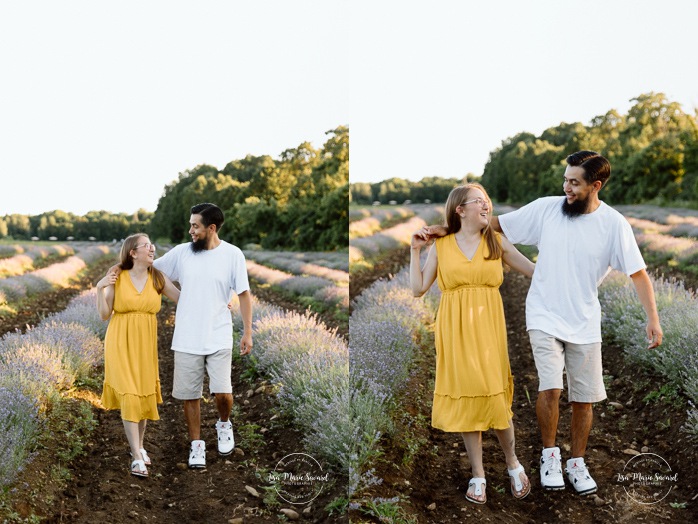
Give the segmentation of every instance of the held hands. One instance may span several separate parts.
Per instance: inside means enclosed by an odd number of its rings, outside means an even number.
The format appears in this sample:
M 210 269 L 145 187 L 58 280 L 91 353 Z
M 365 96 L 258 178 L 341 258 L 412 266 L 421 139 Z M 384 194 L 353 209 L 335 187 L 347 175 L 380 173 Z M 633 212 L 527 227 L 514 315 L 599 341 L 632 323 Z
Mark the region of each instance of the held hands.
M 440 225 L 436 225 L 434 226 L 425 226 L 423 227 L 412 235 L 411 247 L 416 249 L 421 248 L 428 244 L 436 238 L 445 236 L 447 233 L 447 228 Z
M 106 275 L 97 283 L 97 288 L 98 290 L 106 288 L 106 287 L 114 285 L 120 272 L 119 266 L 112 266 L 108 271 Z M 115 268 L 119 271 L 115 271 L 114 269 Z

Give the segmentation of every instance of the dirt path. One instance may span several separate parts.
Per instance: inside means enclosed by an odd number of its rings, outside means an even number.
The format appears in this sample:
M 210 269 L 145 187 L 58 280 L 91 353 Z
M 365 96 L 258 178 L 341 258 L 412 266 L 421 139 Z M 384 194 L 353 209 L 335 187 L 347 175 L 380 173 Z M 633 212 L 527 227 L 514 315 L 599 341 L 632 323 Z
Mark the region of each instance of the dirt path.
M 303 515 L 306 522 L 342 522 L 327 517 L 323 507 L 342 493 L 341 484 L 321 494 L 310 505 L 292 506 L 275 496 L 264 473 L 274 469 L 280 459 L 289 453 L 302 452 L 301 435 L 289 427 L 289 421 L 276 409 L 271 391 L 264 381 L 248 382 L 239 378 L 244 371 L 242 362 L 236 362 L 233 367 L 235 406 L 233 419 L 237 446 L 234 455 L 222 457 L 217 455 L 215 423 L 218 418 L 214 399 L 206 395 L 202 403 L 202 437 L 207 443 L 207 468 L 202 471 L 189 470 L 186 466 L 189 446 L 181 403 L 170 396 L 174 361 L 169 348 L 173 330 L 174 306 L 165 301 L 159 317 L 159 345 L 160 373 L 164 403 L 160 409 L 160 420 L 149 424 L 146 434 L 146 446 L 153 462 L 148 479 L 139 479 L 129 474 L 130 457 L 119 413 L 96 410 L 99 425 L 88 445 L 88 452 L 74 467 L 74 481 L 61 498 L 61 502 L 50 522 L 103 523 L 192 523 L 223 524 L 240 517 L 244 523 L 276 522 L 281 508 L 294 509 Z M 246 486 L 254 487 L 260 495 L 257 499 L 246 490 Z
M 425 341 L 425 352 L 406 390 L 410 392 L 404 402 L 404 411 L 395 415 L 396 431 L 392 438 L 383 442 L 385 456 L 379 462 L 376 475 L 386 481 L 371 495 L 388 498 L 399 496 L 403 501 L 402 506 L 420 523 L 495 522 L 549 523 L 561 521 L 573 523 L 644 522 L 695 522 L 698 514 L 698 473 L 691 465 L 696 463 L 696 448 L 679 429 L 686 419 L 685 410 L 665 400 L 649 404 L 642 400 L 662 384 L 660 377 L 652 376 L 626 363 L 617 347 L 604 347 L 604 372 L 608 377 L 608 400 L 594 406 L 595 419 L 587 451 L 587 462 L 599 486 L 598 496 L 579 497 L 568 487 L 565 491 L 549 493 L 541 489 L 538 474 L 538 462 L 541 448 L 535 413 L 537 376 L 525 327 L 524 304 L 530 280 L 510 271 L 506 276 L 501 291 L 505 306 L 511 364 L 515 382 L 514 409 L 518 456 L 532 480 L 533 491 L 524 501 L 515 501 L 511 495 L 503 455 L 493 432 L 485 433 L 483 439 L 488 501 L 484 507 L 470 504 L 464 498 L 470 473 L 470 465 L 460 436 L 435 430 L 429 425 L 433 384 L 433 341 Z M 628 497 L 617 479 L 630 457 L 623 450 L 634 448 L 640 451 L 643 446 L 666 459 L 679 476 L 675 488 L 663 501 L 653 505 L 638 504 Z M 564 459 L 569 458 L 570 409 L 562 398 L 558 439 Z M 366 521 L 365 515 L 357 513 L 351 519 Z M 610 400 L 623 404 L 618 408 L 609 407 Z M 671 507 L 670 503 L 685 505 L 684 509 Z

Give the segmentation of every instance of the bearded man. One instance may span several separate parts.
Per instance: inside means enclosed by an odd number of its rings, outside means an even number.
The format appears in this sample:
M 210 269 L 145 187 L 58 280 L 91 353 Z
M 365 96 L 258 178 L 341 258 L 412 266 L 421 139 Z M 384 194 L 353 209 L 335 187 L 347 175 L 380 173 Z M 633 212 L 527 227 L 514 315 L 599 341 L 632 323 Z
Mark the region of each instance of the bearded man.
M 218 206 L 210 203 L 201 203 L 191 208 L 189 233 L 192 241 L 175 247 L 161 258 L 155 260 L 153 265 L 172 280 L 181 283 L 181 293 L 176 312 L 175 328 L 172 343 L 175 365 L 172 397 L 184 401 L 184 412 L 191 444 L 188 463 L 189 468 L 206 468 L 206 444 L 201 438 L 200 400 L 203 392 L 204 373 L 208 374 L 210 391 L 214 396 L 220 419 L 216 422 L 218 453 L 223 456 L 231 454 L 234 448 L 233 426 L 229 419 L 233 403 L 231 371 L 232 367 L 233 327 L 228 304 L 233 293 L 238 294 L 244 330 L 240 338 L 240 355 L 246 355 L 252 350 L 252 303 L 244 255 L 239 248 L 220 239 L 218 235 L 224 221 L 224 214 Z

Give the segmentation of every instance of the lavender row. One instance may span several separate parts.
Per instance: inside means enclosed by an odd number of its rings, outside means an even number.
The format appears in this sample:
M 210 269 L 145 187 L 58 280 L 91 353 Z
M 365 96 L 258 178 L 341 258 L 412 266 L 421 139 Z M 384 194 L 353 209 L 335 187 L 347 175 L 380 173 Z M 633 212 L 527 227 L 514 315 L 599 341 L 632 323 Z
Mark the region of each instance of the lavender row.
M 21 275 L 33 269 L 35 261 L 53 255 L 72 255 L 76 253 L 72 247 L 65 245 L 37 246 L 30 245 L 26 247 L 17 245 L 1 247 L 10 247 L 16 249 L 16 254 L 6 258 L 0 258 L 0 278 Z
M 18 300 L 26 297 L 49 291 L 57 287 L 66 287 L 75 276 L 89 264 L 101 258 L 112 250 L 106 246 L 93 246 L 80 249 L 77 254 L 70 257 L 66 260 L 35 271 L 18 276 L 0 279 L 0 304 Z
M 337 306 L 343 308 L 348 308 L 349 302 L 349 286 L 338 286 L 333 282 L 324 278 L 312 276 L 297 276 L 259 264 L 248 259 L 246 263 L 249 276 L 261 282 L 273 285 L 296 296 L 311 297 L 330 306 Z
M 3 451 L 3 459 L 0 463 L 0 488 L 8 485 L 23 468 L 36 439 L 40 433 L 46 408 L 60 392 L 72 388 L 76 380 L 88 377 L 95 366 L 100 364 L 103 358 L 102 341 L 107 323 L 101 320 L 94 306 L 95 294 L 93 290 L 75 297 L 64 311 L 47 317 L 37 326 L 24 333 L 19 332 L 9 333 L 0 338 L 0 410 L 2 414 L 0 425 L 0 447 Z
M 663 344 L 657 349 L 648 351 L 645 330 L 645 316 L 643 308 L 631 283 L 624 275 L 613 273 L 606 278 L 599 291 L 599 298 L 602 305 L 603 317 L 602 328 L 605 336 L 619 344 L 623 349 L 628 359 L 648 366 L 657 371 L 678 388 L 683 390 L 694 406 L 689 412 L 689 419 L 684 429 L 698 438 L 698 412 L 695 407 L 698 402 L 698 298 L 694 292 L 685 289 L 680 281 L 662 279 L 652 279 L 658 309 L 664 333 Z
M 292 253 L 280 251 L 266 251 L 246 250 L 244 253 L 247 259 L 257 262 L 269 267 L 289 272 L 297 276 L 304 275 L 324 278 L 334 282 L 348 285 L 349 280 L 349 276 L 348 272 L 323 265 L 306 261 L 296 253 Z M 344 267 L 348 267 L 348 255 L 345 253 L 340 254 L 339 260 L 344 264 Z M 317 254 L 323 256 L 322 252 Z
M 393 280 L 379 280 L 366 290 L 356 299 L 350 322 L 350 374 L 353 400 L 352 409 L 356 436 L 349 466 L 349 488 L 350 496 L 359 492 L 372 482 L 372 473 L 365 470 L 375 454 L 378 442 L 382 434 L 391 427 L 391 414 L 397 397 L 407 382 L 417 348 L 414 336 L 433 320 L 439 299 L 438 287 L 434 286 L 423 300 L 414 299 L 409 283 L 409 268 L 404 268 Z
M 402 217 L 406 218 L 414 215 L 414 211 L 412 209 L 402 206 L 363 206 L 359 207 L 351 207 L 349 211 L 349 216 L 350 224 L 367 218 L 374 218 L 379 221 L 383 221 L 397 217 Z
M 664 255 L 667 255 L 680 261 L 691 261 L 698 264 L 698 240 L 690 238 L 684 238 L 655 233 L 636 233 L 635 236 L 639 246 L 644 250 Z
M 304 434 L 305 449 L 321 457 L 341 471 L 346 471 L 348 457 L 353 441 L 354 430 L 350 413 L 349 363 L 347 343 L 333 331 L 329 330 L 312 315 L 301 315 L 262 303 L 253 298 L 253 334 L 256 348 L 249 358 L 250 364 L 260 372 L 270 377 L 280 388 L 277 398 L 284 411 L 291 414 L 294 422 Z M 234 314 L 235 330 L 242 330 L 239 315 Z M 233 312 L 238 313 L 239 304 L 234 300 Z
M 350 263 L 355 263 L 365 259 L 374 258 L 383 252 L 404 247 L 409 244 L 412 233 L 426 225 L 432 225 L 441 222 L 443 215 L 443 206 L 423 206 L 419 214 L 406 221 L 367 237 L 350 239 L 349 256 Z
M 414 210 L 403 207 L 377 208 L 370 208 L 368 215 L 358 220 L 350 222 L 349 229 L 349 238 L 356 238 L 370 236 L 385 227 L 385 222 L 397 219 L 406 219 L 416 215 Z

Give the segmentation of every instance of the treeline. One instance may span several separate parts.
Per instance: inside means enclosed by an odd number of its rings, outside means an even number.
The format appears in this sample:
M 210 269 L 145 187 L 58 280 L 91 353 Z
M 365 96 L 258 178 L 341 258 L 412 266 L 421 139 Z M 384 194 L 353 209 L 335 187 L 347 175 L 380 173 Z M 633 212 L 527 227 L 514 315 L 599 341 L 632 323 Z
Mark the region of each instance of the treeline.
M 394 202 L 401 204 L 408 200 L 414 203 L 433 202 L 445 202 L 451 190 L 456 186 L 469 181 L 474 181 L 479 178 L 469 173 L 464 179 L 432 177 L 426 177 L 417 182 L 399 178 L 392 178 L 378 183 L 351 183 L 351 203 L 366 205 L 376 202 L 383 204 Z
M 660 205 L 679 202 L 698 204 L 698 113 L 686 114 L 678 103 L 669 101 L 663 93 L 650 92 L 633 99 L 634 104 L 624 116 L 613 110 L 593 118 L 589 125 L 563 123 L 545 130 L 539 137 L 525 131 L 503 141 L 501 147 L 492 152 L 484 169 L 481 181 L 495 201 L 513 203 L 525 203 L 541 196 L 561 194 L 566 155 L 582 149 L 597 151 L 608 158 L 612 167 L 611 179 L 600 195 L 607 203 L 630 204 L 649 202 Z
M 277 161 L 270 156 L 250 156 L 228 163 L 222 171 L 211 165 L 201 165 L 180 174 L 178 179 L 165 187 L 155 212 L 140 210 L 133 214 L 92 211 L 83 216 L 57 210 L 34 216 L 16 214 L 0 217 L 0 238 L 27 239 L 87 240 L 94 239 L 105 241 L 124 238 L 133 232 L 147 232 L 152 238 L 174 242 L 189 241 L 188 228 L 191 205 L 203 202 L 215 202 L 225 213 L 226 218 L 220 237 L 241 246 L 251 243 L 260 244 L 266 249 L 323 250 L 345 249 L 348 245 L 349 155 L 349 131 L 346 126 L 327 132 L 328 139 L 320 150 L 306 142 L 282 152 Z
M 663 93 L 651 92 L 630 100 L 633 104 L 626 114 L 611 110 L 592 119 L 589 125 L 563 123 L 545 130 L 539 137 L 525 131 L 503 141 L 501 147 L 491 152 L 481 178 L 470 174 L 464 179 L 425 178 L 418 182 L 395 178 L 376 183 L 353 183 L 350 189 L 353 203 L 362 204 L 413 201 L 445 202 L 448 193 L 455 185 L 474 180 L 481 182 L 495 202 L 523 204 L 542 196 L 561 195 L 566 156 L 582 149 L 598 151 L 609 159 L 612 166 L 611 178 L 601 194 L 602 200 L 612 204 L 652 203 L 660 205 L 681 203 L 698 206 L 698 110 L 692 115 L 684 112 L 679 103 L 669 101 Z
M 249 156 L 228 163 L 222 171 L 211 165 L 200 165 L 181 174 L 177 180 L 166 186 L 152 219 L 149 230 L 152 238 L 164 238 L 174 242 L 188 241 L 190 206 L 203 202 L 214 202 L 223 210 L 226 218 L 220 234 L 221 238 L 242 246 L 249 243 L 259 244 L 266 249 L 329 250 L 346 248 L 348 244 L 349 152 L 349 129 L 343 126 L 326 133 L 330 136 L 321 149 L 316 149 L 306 142 L 282 152 L 278 161 L 269 156 Z
M 59 210 L 55 210 L 32 216 L 19 214 L 6 215 L 0 218 L 0 238 L 9 238 L 17 240 L 28 240 L 35 238 L 42 240 L 54 239 L 61 240 L 94 240 L 107 241 L 124 238 L 132 233 L 148 230 L 153 213 L 142 209 L 132 214 L 118 213 L 112 213 L 105 211 L 91 211 L 82 216 Z

